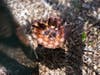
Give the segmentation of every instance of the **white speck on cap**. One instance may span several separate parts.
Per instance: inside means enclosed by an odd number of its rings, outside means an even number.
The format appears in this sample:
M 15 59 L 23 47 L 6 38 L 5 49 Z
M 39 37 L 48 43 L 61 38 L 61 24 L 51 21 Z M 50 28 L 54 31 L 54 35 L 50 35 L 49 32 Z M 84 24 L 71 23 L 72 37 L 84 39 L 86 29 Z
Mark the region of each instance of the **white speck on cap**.
M 44 42 L 43 41 L 42 38 L 39 38 L 38 41 L 40 43 Z
M 48 47 L 51 48 L 53 47 L 53 44 L 48 44 Z
M 43 34 L 44 34 L 44 31 L 40 32 Z
M 56 46 L 59 45 L 59 42 L 56 41 L 55 44 Z
M 53 41 L 50 41 L 50 44 L 53 44 Z
M 64 38 L 61 38 L 60 41 L 63 42 L 64 40 Z
M 44 46 L 45 45 L 49 44 L 47 42 L 43 42 Z

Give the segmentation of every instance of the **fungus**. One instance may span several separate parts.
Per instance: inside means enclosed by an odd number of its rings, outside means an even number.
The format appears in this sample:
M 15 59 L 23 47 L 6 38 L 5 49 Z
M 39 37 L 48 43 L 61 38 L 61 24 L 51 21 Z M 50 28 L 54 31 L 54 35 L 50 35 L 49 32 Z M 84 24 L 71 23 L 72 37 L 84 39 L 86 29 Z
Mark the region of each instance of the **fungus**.
M 36 40 L 38 45 L 40 45 L 46 48 L 54 49 L 57 48 L 62 48 L 66 40 L 66 38 L 68 35 L 69 31 L 66 30 L 66 26 L 64 24 L 63 26 L 62 19 L 58 17 L 53 18 L 55 17 L 51 17 L 45 20 L 43 19 L 31 21 L 33 22 L 29 24 L 31 25 L 27 27 L 26 28 L 26 34 L 27 32 L 30 36 L 31 34 L 32 40 Z M 31 33 L 28 33 L 29 32 Z
M 39 21 L 41 20 L 35 21 L 33 21 L 32 24 L 33 28 L 32 29 L 32 33 L 30 34 L 34 35 L 32 37 L 38 41 L 36 42 L 40 45 L 41 45 L 46 48 L 52 48 L 53 49 L 62 47 L 65 41 L 65 34 L 64 30 L 65 32 L 64 28 L 65 29 L 63 24 L 62 26 L 62 20 L 59 18 L 55 18 L 51 17 L 46 20 L 43 20 Z

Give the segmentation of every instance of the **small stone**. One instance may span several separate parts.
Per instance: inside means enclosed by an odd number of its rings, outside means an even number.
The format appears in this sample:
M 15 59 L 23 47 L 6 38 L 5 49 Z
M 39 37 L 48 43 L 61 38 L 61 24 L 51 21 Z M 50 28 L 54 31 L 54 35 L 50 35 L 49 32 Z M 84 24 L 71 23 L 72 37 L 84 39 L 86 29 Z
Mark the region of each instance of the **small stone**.
M 97 12 L 95 11 L 93 11 L 93 16 L 96 17 L 97 17 Z
M 94 70 L 98 69 L 97 68 L 96 64 L 95 66 L 94 64 Z
M 86 9 L 90 9 L 91 6 L 89 4 L 85 3 L 81 6 Z
M 84 50 L 91 51 L 93 51 L 93 48 L 90 46 L 85 46 Z
M 0 75 L 8 75 L 7 71 L 5 67 L 0 67 Z
M 100 19 L 100 15 L 99 13 L 97 18 L 98 18 L 99 21 Z
M 82 71 L 82 75 L 87 75 L 86 71 L 83 69 Z
M 100 74 L 100 68 L 99 68 L 95 71 L 97 71 L 98 75 Z

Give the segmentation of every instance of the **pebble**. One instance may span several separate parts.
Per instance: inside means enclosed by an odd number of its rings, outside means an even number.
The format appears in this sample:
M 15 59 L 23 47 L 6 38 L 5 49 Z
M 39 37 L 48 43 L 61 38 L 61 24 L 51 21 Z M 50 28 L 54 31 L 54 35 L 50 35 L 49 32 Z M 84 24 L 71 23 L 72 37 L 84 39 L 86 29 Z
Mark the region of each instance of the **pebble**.
M 90 9 L 91 6 L 87 3 L 85 3 L 81 6 L 86 9 Z
M 7 69 L 4 67 L 0 67 L 0 75 L 8 75 Z
M 90 46 L 85 46 L 84 50 L 89 51 L 93 51 L 93 48 Z

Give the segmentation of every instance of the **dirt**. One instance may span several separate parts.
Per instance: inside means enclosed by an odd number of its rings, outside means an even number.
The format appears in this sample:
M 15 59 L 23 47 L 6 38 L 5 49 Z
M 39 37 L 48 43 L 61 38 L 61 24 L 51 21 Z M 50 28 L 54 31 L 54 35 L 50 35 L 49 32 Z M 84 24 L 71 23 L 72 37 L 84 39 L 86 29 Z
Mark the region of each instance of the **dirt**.
M 3 0 L 5 1 L 5 2 L 2 0 L 0 2 L 0 67 L 0 72 L 4 73 L 2 74 L 4 75 L 8 74 L 9 75 L 47 75 L 55 75 L 53 74 L 62 75 L 100 75 L 100 1 L 98 0 L 62 0 L 64 1 L 56 0 L 41 0 L 44 1 L 44 5 L 41 5 L 41 1 L 28 0 L 30 1 L 26 3 L 25 4 L 25 0 L 12 0 L 14 1 L 8 0 Z M 37 46 L 39 47 L 36 49 L 39 59 L 36 59 L 36 58 L 32 49 L 23 45 L 16 35 L 16 25 L 21 25 L 19 26 L 26 24 L 26 19 L 31 20 L 33 16 L 35 20 L 36 19 L 50 17 L 52 12 L 54 16 L 55 14 L 60 15 L 60 16 L 63 20 L 65 24 L 65 21 L 67 24 L 71 26 L 72 29 L 71 29 L 69 38 L 67 40 L 66 45 L 65 43 L 66 49 L 48 49 L 41 46 Z M 21 3 L 17 9 L 16 3 L 18 4 L 20 1 Z M 23 12 L 26 13 L 23 17 L 21 16 Z M 15 8 L 13 7 L 15 4 Z M 45 10 L 45 14 L 43 13 Z M 6 3 L 8 4 L 6 5 L 5 3 Z M 25 6 L 24 7 L 24 8 L 21 7 Z M 34 7 L 34 8 L 31 7 L 35 6 Z M 14 12 L 18 11 L 17 12 L 17 13 Z M 46 7 L 45 5 L 46 2 Z M 20 5 L 22 4 L 23 6 Z M 27 12 L 28 10 L 28 14 Z M 34 12 L 34 16 L 33 14 Z

